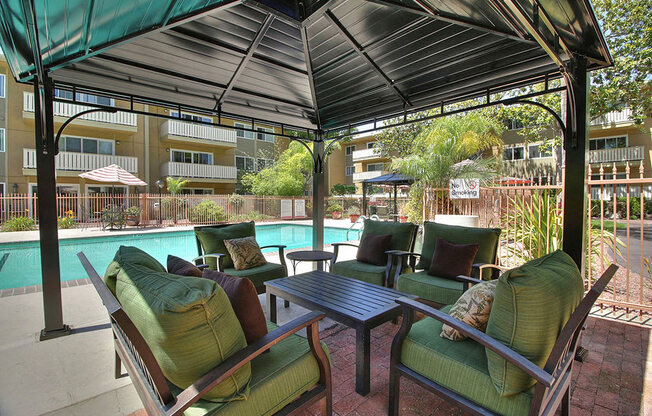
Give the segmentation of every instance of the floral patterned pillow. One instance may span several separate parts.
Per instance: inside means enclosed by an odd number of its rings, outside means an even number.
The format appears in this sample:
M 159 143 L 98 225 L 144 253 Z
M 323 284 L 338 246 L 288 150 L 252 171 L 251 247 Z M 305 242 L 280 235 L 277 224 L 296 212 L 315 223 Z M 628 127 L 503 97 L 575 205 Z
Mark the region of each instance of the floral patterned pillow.
M 256 240 L 253 236 L 248 237 L 225 240 L 224 241 L 225 246 L 234 263 L 234 268 L 237 270 L 244 270 L 256 267 L 261 266 L 267 263 Z
M 483 332 L 486 330 L 494 298 L 494 295 L 498 281 L 497 279 L 481 283 L 475 285 L 465 292 L 455 303 L 449 311 L 449 315 Z M 468 338 L 455 329 L 445 324 L 444 323 L 440 337 L 454 341 L 462 341 Z

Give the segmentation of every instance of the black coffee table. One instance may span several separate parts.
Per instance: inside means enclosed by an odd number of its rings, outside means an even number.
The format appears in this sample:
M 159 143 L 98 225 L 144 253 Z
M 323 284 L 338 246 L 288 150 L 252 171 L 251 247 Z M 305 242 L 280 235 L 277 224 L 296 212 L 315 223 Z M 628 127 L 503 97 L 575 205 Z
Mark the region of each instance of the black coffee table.
M 330 261 L 334 258 L 334 253 L 325 251 L 317 250 L 301 250 L 287 253 L 286 256 L 287 259 L 291 260 L 293 267 L 293 274 L 296 274 L 296 264 L 303 261 L 317 262 L 322 264 L 321 270 L 323 267 L 323 261 Z M 330 262 L 329 263 L 329 271 L 330 269 Z
M 368 394 L 370 389 L 370 330 L 399 316 L 401 311 L 395 299 L 402 296 L 414 297 L 394 290 L 322 271 L 313 271 L 265 282 L 269 317 L 272 322 L 277 322 L 276 296 L 311 310 L 323 312 L 330 318 L 356 330 L 356 393 L 363 395 Z

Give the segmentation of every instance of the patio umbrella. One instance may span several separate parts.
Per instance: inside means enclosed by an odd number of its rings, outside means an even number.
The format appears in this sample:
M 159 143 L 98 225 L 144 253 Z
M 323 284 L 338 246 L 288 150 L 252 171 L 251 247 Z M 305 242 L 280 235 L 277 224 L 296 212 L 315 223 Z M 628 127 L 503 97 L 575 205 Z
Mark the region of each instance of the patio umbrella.
M 119 183 L 130 186 L 146 186 L 146 183 L 117 165 L 113 164 L 108 166 L 79 174 L 79 177 L 100 182 Z
M 501 178 L 501 184 L 504 185 L 520 185 L 531 184 L 532 182 L 533 181 L 524 178 L 512 177 L 505 177 Z

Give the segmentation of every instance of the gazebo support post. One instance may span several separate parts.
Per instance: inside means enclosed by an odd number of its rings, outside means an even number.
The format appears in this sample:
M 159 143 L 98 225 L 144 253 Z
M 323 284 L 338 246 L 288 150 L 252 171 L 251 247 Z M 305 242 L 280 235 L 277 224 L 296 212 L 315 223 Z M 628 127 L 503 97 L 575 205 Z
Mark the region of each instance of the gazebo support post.
M 366 187 L 366 183 L 364 182 L 362 182 L 362 215 L 367 216 L 367 206 Z
M 572 61 L 570 81 L 573 94 L 567 94 L 566 105 L 566 133 L 564 138 L 565 160 L 565 173 L 563 185 L 563 250 L 573 258 L 580 270 L 584 271 L 585 238 L 587 187 L 586 183 L 588 152 L 588 124 L 589 76 L 587 72 L 587 64 L 585 58 L 577 58 Z
M 394 222 L 398 222 L 399 221 L 398 214 L 397 195 L 397 186 L 398 185 L 394 184 Z
M 38 215 L 43 296 L 45 328 L 40 332 L 40 340 L 46 340 L 70 334 L 70 327 L 63 323 L 59 255 L 56 198 L 55 158 L 56 154 L 54 138 L 53 107 L 53 97 L 54 89 L 52 79 L 46 75 L 40 79 L 36 75 L 34 79 L 35 121 L 35 134 L 37 166 Z
M 324 145 L 322 132 L 320 130 L 315 133 L 316 136 L 313 145 L 313 159 L 314 163 L 313 180 L 313 225 L 312 248 L 315 250 L 323 250 L 324 246 L 324 216 L 325 186 L 324 163 L 325 159 L 324 154 Z M 321 262 L 317 262 L 317 267 L 320 271 L 323 267 Z

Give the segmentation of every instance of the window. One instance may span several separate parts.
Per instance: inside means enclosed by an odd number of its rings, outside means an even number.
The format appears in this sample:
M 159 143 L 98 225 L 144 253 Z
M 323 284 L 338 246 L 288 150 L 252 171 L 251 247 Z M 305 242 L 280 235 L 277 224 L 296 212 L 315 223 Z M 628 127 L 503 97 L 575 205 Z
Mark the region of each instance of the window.
M 5 130 L 4 128 L 0 128 L 0 152 L 4 152 L 6 151 L 5 138 Z
M 547 147 L 543 150 L 540 148 L 541 144 L 536 144 L 532 145 L 528 145 L 528 158 L 531 159 L 544 158 L 551 157 L 553 156 L 552 151 L 553 150 L 548 147 Z
M 175 162 L 196 164 L 209 165 L 213 165 L 213 157 L 212 153 L 199 152 L 180 150 L 171 150 L 171 161 Z
M 185 188 L 181 189 L 181 194 L 188 195 L 212 195 L 213 193 L 213 189 L 207 188 Z
M 183 112 L 182 111 L 180 119 L 183 119 L 191 121 L 205 122 L 212 123 L 213 121 L 214 120 L 210 117 L 203 116 L 201 115 Z M 171 110 L 170 115 L 174 117 L 178 117 L 179 114 L 178 111 L 172 111 Z
M 115 100 L 111 98 L 103 96 L 91 94 L 83 93 L 76 93 L 76 100 L 78 101 L 85 102 L 91 104 L 95 104 L 107 106 L 114 106 Z M 55 89 L 54 94 L 55 97 L 60 98 L 71 100 L 73 99 L 73 92 L 69 90 L 65 90 Z
M 260 171 L 266 168 L 272 167 L 274 163 L 274 161 L 270 159 L 257 158 L 257 171 Z
M 236 134 L 237 138 L 241 138 L 252 139 L 254 138 L 254 134 L 252 131 L 240 130 L 236 130 Z M 234 122 L 234 127 L 239 128 L 251 128 L 251 124 L 240 123 L 236 122 L 235 124 Z
M 504 160 L 511 161 L 519 160 L 523 160 L 525 157 L 525 153 L 524 148 L 523 146 L 519 146 L 517 147 L 505 148 L 504 155 Z
M 353 154 L 352 153 L 356 150 L 356 146 L 354 145 L 350 146 L 346 146 L 345 150 L 345 154 L 348 156 Z
M 511 119 L 507 120 L 506 119 L 504 123 L 507 129 L 510 130 L 520 129 L 524 127 L 523 123 L 517 120 Z
M 86 138 L 67 136 L 61 138 L 60 150 L 67 152 L 112 155 L 114 154 L 115 141 L 92 138 Z
M 274 129 L 261 127 L 257 127 L 256 130 L 259 132 L 265 132 L 263 133 L 256 133 L 256 136 L 258 140 L 260 140 L 268 142 L 274 142 L 274 135 L 272 134 L 265 134 L 268 133 L 274 133 Z
M 375 148 L 375 147 L 377 143 L 375 142 L 370 142 L 366 144 L 367 149 L 371 149 Z
M 4 182 L 0 182 L 0 194 L 5 195 L 5 184 Z
M 236 167 L 238 171 L 243 171 L 241 170 L 247 171 L 249 172 L 254 171 L 254 158 L 250 157 L 240 156 L 236 156 L 235 159 Z
M 346 166 L 346 176 L 352 176 L 355 172 L 355 166 Z
M 5 74 L 0 74 L 0 98 L 5 98 L 5 82 L 6 78 Z
M 589 150 L 597 150 L 618 148 L 622 148 L 627 147 L 627 136 L 618 136 L 616 137 L 610 137 L 594 139 L 590 139 L 589 146 Z
M 382 163 L 378 163 L 374 164 L 368 164 L 367 167 L 367 171 L 380 171 L 384 170 L 384 164 Z

